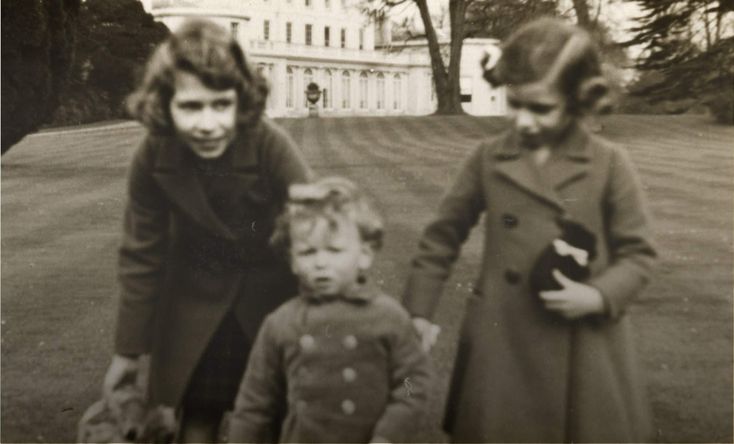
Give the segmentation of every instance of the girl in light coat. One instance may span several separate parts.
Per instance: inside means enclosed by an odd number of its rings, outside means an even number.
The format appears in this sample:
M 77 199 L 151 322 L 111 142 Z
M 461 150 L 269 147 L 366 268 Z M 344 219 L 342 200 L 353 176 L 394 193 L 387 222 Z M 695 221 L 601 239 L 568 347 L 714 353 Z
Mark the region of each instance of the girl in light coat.
M 634 337 L 627 309 L 646 284 L 655 254 L 641 185 L 625 150 L 587 132 L 580 121 L 582 117 L 608 107 L 608 88 L 601 74 L 599 58 L 587 32 L 556 19 L 541 19 L 515 31 L 500 51 L 492 51 L 484 61 L 485 77 L 493 86 L 506 85 L 512 129 L 496 139 L 481 143 L 472 153 L 423 234 L 407 286 L 405 303 L 425 341 L 429 341 L 431 319 L 443 286 L 469 232 L 484 213 L 484 252 L 474 295 L 470 296 L 462 325 L 444 425 L 454 442 L 642 442 L 650 438 L 650 425 L 643 383 L 634 354 Z M 595 235 L 597 252 L 588 281 L 576 282 L 556 271 L 554 275 L 561 288 L 533 293 L 528 276 L 541 252 L 560 235 L 559 219 L 573 219 Z

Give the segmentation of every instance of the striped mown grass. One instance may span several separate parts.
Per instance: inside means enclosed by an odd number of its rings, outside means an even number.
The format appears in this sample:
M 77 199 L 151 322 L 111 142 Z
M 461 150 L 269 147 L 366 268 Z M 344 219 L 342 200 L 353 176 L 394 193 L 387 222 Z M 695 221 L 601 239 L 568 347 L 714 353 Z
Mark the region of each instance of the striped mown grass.
M 115 267 L 128 162 L 144 131 L 133 123 L 66 131 L 51 131 L 29 136 L 2 159 L 2 442 L 73 441 L 78 416 L 99 394 L 102 377 L 110 356 L 116 299 Z M 732 238 L 734 175 L 734 130 L 694 116 L 612 116 L 605 119 L 603 135 L 626 145 L 641 175 L 655 219 L 661 258 L 653 284 L 631 310 L 636 324 L 641 358 L 645 366 L 659 442 L 732 442 Z M 373 196 L 387 218 L 386 246 L 378 257 L 372 277 L 389 292 L 399 296 L 416 241 L 465 155 L 481 140 L 499 132 L 504 125 L 498 118 L 456 117 L 357 118 L 281 120 L 319 173 L 344 175 L 358 182 Z M 439 342 L 432 353 L 440 378 L 434 394 L 431 412 L 415 441 L 440 441 L 446 439 L 438 428 L 464 301 L 480 258 L 479 232 L 475 232 L 467 243 L 439 308 L 437 320 L 444 328 Z

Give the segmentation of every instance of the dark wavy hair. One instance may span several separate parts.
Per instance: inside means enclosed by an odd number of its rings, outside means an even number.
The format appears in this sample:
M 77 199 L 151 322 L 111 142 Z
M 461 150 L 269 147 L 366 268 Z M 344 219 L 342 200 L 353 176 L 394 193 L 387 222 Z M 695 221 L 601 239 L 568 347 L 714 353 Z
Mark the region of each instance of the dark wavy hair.
M 151 131 L 160 134 L 171 134 L 173 129 L 169 108 L 171 99 L 175 91 L 175 72 L 182 71 L 196 75 L 205 86 L 215 90 L 236 89 L 238 97 L 238 127 L 246 129 L 253 127 L 261 118 L 268 92 L 267 80 L 248 64 L 242 49 L 235 39 L 223 28 L 213 22 L 201 19 L 193 19 L 187 21 L 166 40 L 160 44 L 149 59 L 144 76 L 138 88 L 128 97 L 127 104 L 129 113 Z
M 569 100 L 569 108 L 574 114 L 594 113 L 603 114 L 611 111 L 613 102 L 610 86 L 602 71 L 599 52 L 590 35 L 583 29 L 556 18 L 540 18 L 523 26 L 511 35 L 502 46 L 502 53 L 498 60 L 487 67 L 491 55 L 485 54 L 481 62 L 484 72 L 484 78 L 493 86 L 525 84 L 542 81 L 552 82 Z

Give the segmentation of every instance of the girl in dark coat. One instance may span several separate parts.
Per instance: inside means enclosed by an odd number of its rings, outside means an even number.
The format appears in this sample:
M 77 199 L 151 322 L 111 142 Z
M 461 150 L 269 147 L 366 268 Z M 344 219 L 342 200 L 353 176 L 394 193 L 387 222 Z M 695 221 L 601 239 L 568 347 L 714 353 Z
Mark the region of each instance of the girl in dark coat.
M 119 263 L 121 290 L 115 344 L 115 354 L 105 377 L 104 390 L 109 393 L 139 367 L 139 356 L 150 353 L 149 398 L 151 403 L 180 409 L 179 442 L 215 442 L 223 413 L 231 408 L 255 333 L 265 315 L 296 292 L 296 282 L 286 262 L 272 252 L 267 243 L 291 183 L 307 181 L 311 173 L 292 141 L 277 125 L 261 116 L 268 91 L 265 80 L 248 65 L 241 48 L 226 30 L 208 21 L 192 21 L 185 23 L 156 49 L 149 63 L 144 80 L 130 100 L 130 110 L 149 130 L 132 162 Z
M 608 88 L 601 75 L 599 58 L 586 32 L 559 20 L 543 19 L 522 27 L 506 41 L 501 51 L 491 51 L 484 63 L 485 77 L 494 85 L 506 85 L 513 129 L 498 138 L 481 144 L 470 156 L 423 235 L 413 264 L 405 302 L 418 330 L 427 338 L 432 315 L 443 285 L 471 228 L 484 213 L 484 252 L 474 295 L 468 298 L 446 410 L 445 425 L 454 442 L 644 442 L 652 436 L 643 384 L 638 368 L 627 307 L 645 286 L 654 257 L 648 215 L 640 184 L 625 150 L 588 133 L 579 122 L 583 115 L 606 108 Z M 556 270 L 548 270 L 558 283 L 557 288 L 535 288 L 529 277 L 546 246 L 558 244 L 564 221 L 573 221 L 590 233 L 597 251 L 559 250 L 588 262 L 590 278 L 577 283 Z

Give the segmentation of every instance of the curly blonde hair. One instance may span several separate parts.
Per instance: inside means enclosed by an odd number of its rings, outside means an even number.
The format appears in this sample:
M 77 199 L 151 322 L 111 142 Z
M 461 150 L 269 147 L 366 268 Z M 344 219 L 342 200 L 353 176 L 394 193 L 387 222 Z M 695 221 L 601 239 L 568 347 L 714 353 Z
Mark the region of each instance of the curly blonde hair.
M 600 114 L 611 112 L 612 107 L 611 88 L 602 70 L 599 52 L 588 32 L 563 20 L 552 18 L 541 18 L 525 25 L 512 34 L 502 46 L 501 55 L 493 66 L 487 66 L 491 54 L 486 54 L 481 63 L 484 70 L 484 78 L 494 87 L 505 85 L 517 85 L 544 81 L 552 83 L 569 99 L 569 110 L 575 114 L 595 113 Z
M 369 200 L 357 187 L 352 181 L 341 177 L 326 177 L 307 184 L 290 185 L 289 197 L 284 210 L 277 220 L 274 232 L 271 238 L 271 245 L 283 252 L 289 251 L 291 243 L 291 225 L 297 221 L 313 221 L 319 219 L 326 219 L 331 227 L 335 227 L 339 220 L 347 219 L 355 223 L 363 242 L 369 243 L 375 251 L 381 249 L 384 231 L 382 219 Z
M 172 134 L 173 128 L 169 107 L 171 99 L 175 92 L 175 73 L 181 71 L 193 74 L 206 86 L 214 90 L 236 89 L 238 97 L 238 126 L 245 129 L 253 127 L 261 118 L 268 93 L 267 80 L 249 65 L 239 44 L 225 29 L 210 21 L 201 19 L 193 19 L 186 22 L 166 40 L 160 44 L 149 59 L 142 81 L 137 89 L 128 97 L 127 104 L 129 113 L 152 132 L 163 134 Z

